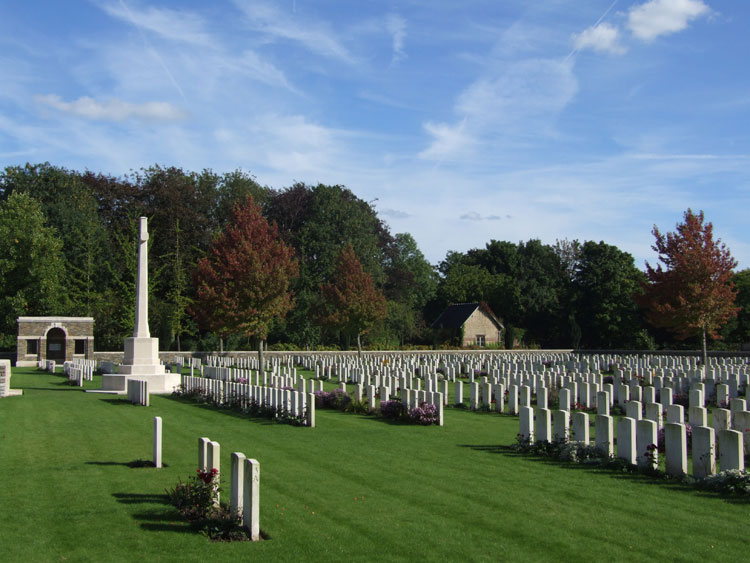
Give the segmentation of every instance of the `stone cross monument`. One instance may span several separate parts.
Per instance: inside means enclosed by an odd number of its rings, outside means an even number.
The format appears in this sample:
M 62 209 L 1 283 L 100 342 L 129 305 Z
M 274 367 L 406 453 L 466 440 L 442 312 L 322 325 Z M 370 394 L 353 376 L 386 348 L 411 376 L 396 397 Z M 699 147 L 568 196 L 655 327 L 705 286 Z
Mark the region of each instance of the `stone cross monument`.
M 118 370 L 118 374 L 137 375 L 152 375 L 165 373 L 164 366 L 160 364 L 158 352 L 158 338 L 151 338 L 148 323 L 148 241 L 147 218 L 142 216 L 140 220 L 135 312 L 135 326 L 133 336 L 124 340 L 124 359 Z
M 125 339 L 123 363 L 118 367 L 117 374 L 103 374 L 102 390 L 122 392 L 126 390 L 128 379 L 148 380 L 150 393 L 168 393 L 181 383 L 180 375 L 165 373 L 165 367 L 160 363 L 158 348 L 159 343 L 158 338 L 151 338 L 148 321 L 148 242 L 147 217 L 140 217 L 135 312 L 135 325 L 133 336 Z

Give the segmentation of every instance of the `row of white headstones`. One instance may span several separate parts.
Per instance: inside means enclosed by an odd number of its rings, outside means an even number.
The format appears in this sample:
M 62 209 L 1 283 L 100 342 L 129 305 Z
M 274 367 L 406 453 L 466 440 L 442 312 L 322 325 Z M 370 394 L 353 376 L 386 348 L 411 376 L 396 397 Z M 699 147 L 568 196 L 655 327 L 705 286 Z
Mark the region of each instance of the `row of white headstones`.
M 204 378 L 193 376 L 183 376 L 183 384 L 186 390 L 198 390 L 211 397 L 213 401 L 222 404 L 234 399 L 240 401 L 240 406 L 245 407 L 252 401 L 275 408 L 281 406 L 294 415 L 301 418 L 312 415 L 312 424 L 307 424 L 314 426 L 314 393 L 305 393 L 308 388 L 317 391 L 323 391 L 323 380 L 308 379 L 296 374 L 278 376 L 246 369 L 234 368 L 206 368 L 203 373 L 215 377 L 223 377 L 227 380 Z M 353 385 L 352 398 L 358 402 L 365 402 L 369 411 L 375 412 L 379 402 L 387 401 L 396 396 L 408 410 L 426 403 L 436 406 L 438 426 L 444 426 L 444 407 L 448 399 L 447 380 L 443 392 L 435 391 L 438 387 L 437 377 L 426 377 L 426 390 L 421 389 L 421 382 L 420 378 L 402 376 L 398 378 L 378 375 L 371 380 L 380 385 L 372 384 L 366 385 L 359 383 Z M 346 382 L 341 382 L 338 388 L 348 394 Z M 238 380 L 244 380 L 250 383 L 234 383 Z M 415 385 L 416 389 L 408 388 L 407 384 Z M 298 391 L 287 389 L 289 387 L 297 387 Z
M 597 413 L 595 417 L 595 447 L 605 456 L 614 456 L 614 443 L 618 443 L 616 455 L 631 464 L 654 469 L 658 466 L 658 452 L 654 447 L 658 442 L 658 432 L 663 426 L 665 434 L 665 471 L 673 476 L 687 474 L 687 438 L 683 406 L 670 404 L 667 409 L 667 423 L 662 422 L 662 403 L 646 403 L 644 419 L 641 401 L 629 401 L 625 402 L 626 416 L 619 420 L 615 436 L 613 417 L 609 416 L 610 396 L 609 391 L 598 391 L 597 396 Z M 750 448 L 750 416 L 744 399 L 732 399 L 730 410 L 717 408 L 712 410 L 712 428 L 707 425 L 707 409 L 701 406 L 703 399 L 701 390 L 691 390 L 690 422 L 692 429 L 693 476 L 700 478 L 717 473 L 716 454 L 718 445 L 720 471 L 735 470 L 744 471 L 744 450 Z M 589 426 L 589 413 L 573 412 L 571 428 L 569 410 L 552 411 L 546 408 L 546 393 L 542 392 L 542 406 L 538 405 L 536 411 L 530 404 L 530 388 L 525 387 L 520 390 L 524 399 L 519 410 L 519 438 L 533 442 L 572 441 L 590 445 Z M 564 396 L 567 389 L 562 389 L 560 402 L 564 404 Z M 661 390 L 668 395 L 668 387 Z
M 97 368 L 97 363 L 95 360 L 75 359 L 63 362 L 63 373 L 67 376 L 69 381 L 74 382 L 77 386 L 82 387 L 85 381 L 93 381 L 93 375 Z M 54 374 L 56 367 L 55 362 L 50 360 L 39 361 L 39 369 L 43 369 Z
M 253 403 L 274 409 L 279 409 L 305 421 L 306 426 L 315 427 L 315 394 L 276 387 L 238 383 L 185 375 L 183 379 L 183 387 L 186 392 L 199 391 L 217 404 L 225 404 L 235 400 L 241 408 L 247 408 Z

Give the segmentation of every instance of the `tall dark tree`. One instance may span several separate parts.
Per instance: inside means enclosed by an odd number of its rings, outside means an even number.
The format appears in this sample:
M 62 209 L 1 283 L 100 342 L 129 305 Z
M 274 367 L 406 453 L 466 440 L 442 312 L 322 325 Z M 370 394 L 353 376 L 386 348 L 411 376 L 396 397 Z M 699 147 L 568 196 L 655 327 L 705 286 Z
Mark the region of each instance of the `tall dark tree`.
M 582 346 L 589 348 L 630 348 L 635 347 L 642 332 L 640 313 L 634 300 L 636 293 L 640 292 L 644 276 L 635 266 L 633 256 L 603 242 L 596 243 L 588 240 L 581 246 L 574 275 L 575 303 L 577 320 L 582 332 Z
M 347 245 L 351 245 L 365 270 L 373 279 L 377 286 L 381 287 L 385 280 L 385 249 L 391 240 L 387 229 L 378 218 L 373 208 L 344 187 L 319 185 L 313 187 L 297 184 L 272 196 L 267 207 L 267 218 L 278 223 L 281 237 L 294 247 L 300 262 L 300 275 L 294 286 L 297 303 L 283 328 L 283 335 L 299 346 L 315 346 L 321 343 L 322 336 L 319 326 L 314 323 L 319 296 L 319 285 L 333 281 L 339 253 Z
M 701 335 L 703 367 L 707 365 L 707 337 L 719 338 L 718 329 L 737 314 L 738 308 L 734 303 L 737 292 L 732 281 L 733 271 L 737 264 L 729 250 L 719 239 L 714 240 L 712 223 L 704 223 L 704 215 L 701 210 L 697 215 L 690 208 L 685 212 L 683 222 L 677 224 L 676 231 L 662 234 L 656 225 L 652 232 L 656 240 L 652 249 L 658 253 L 659 264 L 654 268 L 647 262 L 646 271 L 648 282 L 644 285 L 645 293 L 642 303 L 646 305 L 648 321 L 655 326 L 667 328 L 678 338 L 683 339 L 697 335 Z

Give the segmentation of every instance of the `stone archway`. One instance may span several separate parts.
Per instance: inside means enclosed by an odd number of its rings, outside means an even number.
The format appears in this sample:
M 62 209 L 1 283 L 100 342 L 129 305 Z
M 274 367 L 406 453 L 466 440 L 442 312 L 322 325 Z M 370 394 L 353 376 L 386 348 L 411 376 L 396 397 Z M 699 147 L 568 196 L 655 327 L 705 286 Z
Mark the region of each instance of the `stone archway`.
M 46 358 L 61 363 L 65 361 L 66 357 L 66 334 L 63 329 L 55 327 L 49 330 L 46 336 Z

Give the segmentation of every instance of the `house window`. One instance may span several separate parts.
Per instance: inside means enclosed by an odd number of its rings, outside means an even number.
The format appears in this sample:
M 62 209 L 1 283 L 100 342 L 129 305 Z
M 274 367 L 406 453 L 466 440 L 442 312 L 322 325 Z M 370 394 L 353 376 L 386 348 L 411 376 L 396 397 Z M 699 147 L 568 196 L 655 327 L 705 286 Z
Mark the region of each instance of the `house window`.
M 75 349 L 74 353 L 77 355 L 81 355 L 85 354 L 86 340 L 80 339 L 76 339 L 75 342 Z
M 38 353 L 38 341 L 36 340 L 28 340 L 26 341 L 27 345 L 27 348 L 26 353 L 29 355 L 37 355 Z
M 482 347 L 486 346 L 485 345 L 485 335 L 476 335 L 476 345 Z

